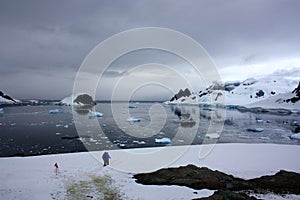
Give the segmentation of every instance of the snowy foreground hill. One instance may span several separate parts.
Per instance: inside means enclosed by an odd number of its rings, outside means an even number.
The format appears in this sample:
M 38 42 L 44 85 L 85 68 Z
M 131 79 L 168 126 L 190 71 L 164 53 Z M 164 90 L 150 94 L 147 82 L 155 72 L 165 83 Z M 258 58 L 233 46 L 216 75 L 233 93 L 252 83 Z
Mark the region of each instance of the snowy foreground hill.
M 142 199 L 146 200 L 149 199 L 191 199 L 210 196 L 215 191 L 206 189 L 200 190 L 196 190 L 185 187 L 164 185 L 158 186 L 137 184 L 132 177 L 136 173 L 153 171 L 160 168 L 169 167 L 185 166 L 191 164 L 201 167 L 207 167 L 213 170 L 218 170 L 242 178 L 248 179 L 262 176 L 263 175 L 272 175 L 281 170 L 285 170 L 300 173 L 300 157 L 295 155 L 300 151 L 299 145 L 255 144 L 217 144 L 207 156 L 199 158 L 199 154 L 207 145 L 202 145 L 167 147 L 167 151 L 174 152 L 183 152 L 175 158 L 173 162 L 168 162 L 163 165 L 154 167 L 157 160 L 164 161 L 164 155 L 160 158 L 151 159 L 151 153 L 161 151 L 165 148 L 150 148 L 108 151 L 112 158 L 110 166 L 104 167 L 96 158 L 100 159 L 103 152 L 79 153 L 50 155 L 31 157 L 0 158 L 0 199 L 10 200 L 13 199 L 32 200 L 63 199 L 105 199 L 105 194 L 113 198 L 109 199 L 129 199 L 133 200 Z M 300 196 L 292 194 L 282 196 L 273 194 L 252 194 L 263 199 L 300 199 Z M 129 154 L 141 154 L 140 159 L 133 160 Z M 53 165 L 57 162 L 59 166 L 59 171 L 56 176 Z
M 197 93 L 191 93 L 188 89 L 182 90 L 175 94 L 170 101 L 164 103 L 171 104 L 184 104 L 219 103 L 223 103 L 227 105 L 236 105 L 245 106 L 252 105 L 249 107 L 260 106 L 268 106 L 268 108 L 282 108 L 295 109 L 299 108 L 299 102 L 295 103 L 289 102 L 282 102 L 286 99 L 288 99 L 296 95 L 291 93 L 297 86 L 298 82 L 294 80 L 287 79 L 276 76 L 263 77 L 265 78 L 257 79 L 251 78 L 241 82 L 239 81 L 229 82 L 223 83 L 219 82 L 215 82 L 207 88 L 202 90 Z M 264 103 L 257 103 L 259 102 L 266 102 Z

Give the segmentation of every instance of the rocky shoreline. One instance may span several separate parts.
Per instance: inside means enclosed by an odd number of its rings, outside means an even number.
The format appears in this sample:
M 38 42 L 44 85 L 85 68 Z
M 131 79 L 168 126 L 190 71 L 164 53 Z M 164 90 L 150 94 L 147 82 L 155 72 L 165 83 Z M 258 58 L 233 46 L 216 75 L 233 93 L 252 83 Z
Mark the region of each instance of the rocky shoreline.
M 247 180 L 235 177 L 216 170 L 214 171 L 205 167 L 199 167 L 192 165 L 188 165 L 183 167 L 162 169 L 151 173 L 143 173 L 134 175 L 133 178 L 135 178 L 137 183 L 148 185 L 173 185 L 184 186 L 198 190 L 202 189 L 217 190 L 211 197 L 201 198 L 202 199 L 257 199 L 246 194 L 250 192 L 257 193 L 264 193 L 287 194 L 293 194 L 300 195 L 300 174 L 294 172 L 290 172 L 282 170 L 273 175 L 256 178 Z

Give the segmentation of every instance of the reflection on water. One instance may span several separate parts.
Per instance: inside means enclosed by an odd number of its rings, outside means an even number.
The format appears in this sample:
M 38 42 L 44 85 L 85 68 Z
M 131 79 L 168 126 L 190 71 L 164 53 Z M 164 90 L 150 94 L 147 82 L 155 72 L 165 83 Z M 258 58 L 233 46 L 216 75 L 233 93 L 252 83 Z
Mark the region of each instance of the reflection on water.
M 93 108 L 94 107 L 96 106 L 94 105 L 87 105 L 83 106 L 74 106 L 73 109 L 78 115 L 88 115 L 89 113 Z
M 173 106 L 172 104 L 171 108 L 175 115 L 178 116 L 178 117 L 180 121 L 180 126 L 185 127 L 191 127 L 195 126 L 196 123 L 190 113 L 195 113 L 195 110 L 193 110 L 194 107 L 194 109 L 196 108 L 195 107 L 179 105 Z
M 292 125 L 300 121 L 300 115 L 293 114 L 289 115 L 276 115 L 265 113 L 261 113 L 241 112 L 236 109 L 228 109 L 204 106 L 165 105 L 158 103 L 143 103 L 131 105 L 120 103 L 100 103 L 96 106 L 82 107 L 60 106 L 30 106 L 8 107 L 3 108 L 3 113 L 0 119 L 0 156 L 21 155 L 30 155 L 73 152 L 91 150 L 145 147 L 161 146 L 163 144 L 156 144 L 154 139 L 169 138 L 171 142 L 169 145 L 180 145 L 210 143 L 214 138 L 218 138 L 218 143 L 270 143 L 293 144 L 300 144 L 298 140 L 293 140 L 289 137 L 292 133 Z M 58 109 L 62 112 L 59 114 L 48 114 L 50 109 Z M 258 132 L 252 132 L 247 130 L 254 130 L 258 128 L 264 131 Z M 139 120 L 135 122 L 127 119 L 134 118 Z M 222 130 L 216 128 L 224 125 Z M 94 117 L 89 117 L 92 112 Z M 103 112 L 103 116 L 98 114 Z M 224 114 L 226 110 L 226 118 Z

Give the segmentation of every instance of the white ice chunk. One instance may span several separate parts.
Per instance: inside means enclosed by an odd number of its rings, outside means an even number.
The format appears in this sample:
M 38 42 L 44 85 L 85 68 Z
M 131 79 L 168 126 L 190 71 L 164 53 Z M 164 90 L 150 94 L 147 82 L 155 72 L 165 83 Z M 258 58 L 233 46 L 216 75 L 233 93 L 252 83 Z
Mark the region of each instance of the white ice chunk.
M 103 113 L 98 112 L 94 111 L 91 111 L 90 109 L 89 113 L 89 117 L 103 117 Z
M 143 145 L 147 143 L 144 141 L 135 141 L 137 140 L 133 141 L 133 144 L 136 144 Z
M 141 120 L 137 118 L 131 117 L 126 120 L 129 122 L 140 122 Z
M 293 134 L 289 137 L 292 139 L 295 139 L 300 140 L 300 133 L 296 133 L 298 134 Z
M 133 105 L 129 105 L 128 108 L 137 108 L 137 106 Z
M 168 138 L 163 138 L 159 139 L 155 139 L 155 143 L 160 144 L 170 144 L 171 142 L 172 141 Z
M 90 138 L 89 141 L 93 143 L 97 142 L 98 141 L 92 138 Z
M 0 108 L 0 116 L 3 115 L 4 115 L 4 111 L 3 108 Z
M 217 133 L 212 133 L 210 134 L 206 134 L 205 137 L 211 139 L 216 139 L 220 138 L 220 135 Z
M 49 110 L 49 114 L 61 114 L 63 112 L 58 109 L 51 109 L 53 110 Z

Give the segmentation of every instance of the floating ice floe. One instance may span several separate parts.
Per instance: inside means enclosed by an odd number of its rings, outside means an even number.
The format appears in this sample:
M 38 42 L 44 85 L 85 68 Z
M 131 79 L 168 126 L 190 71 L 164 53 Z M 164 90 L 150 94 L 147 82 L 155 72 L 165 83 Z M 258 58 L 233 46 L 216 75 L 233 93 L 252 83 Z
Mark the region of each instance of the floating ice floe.
M 259 123 L 263 123 L 264 121 L 260 119 L 257 119 L 256 122 Z
M 155 139 L 155 143 L 158 144 L 170 144 L 171 142 L 172 141 L 168 138 L 163 138 L 159 139 Z
M 267 137 L 259 137 L 259 139 L 264 140 L 269 140 L 271 138 Z
M 67 123 L 64 127 L 64 128 L 68 128 L 69 126 Z
M 0 116 L 3 116 L 4 115 L 4 111 L 3 108 L 0 108 Z
M 61 114 L 63 112 L 58 109 L 51 109 L 53 110 L 49 110 L 49 114 Z
M 217 133 L 213 133 L 209 134 L 206 134 L 205 137 L 211 139 L 219 139 L 220 137 L 221 136 Z
M 293 134 L 289 137 L 292 139 L 295 139 L 300 140 L 300 133 L 296 133 L 298 134 Z
M 89 117 L 94 118 L 99 117 L 103 117 L 103 113 L 98 112 L 94 111 L 89 111 Z
M 133 141 L 133 144 L 136 144 L 143 145 L 147 143 L 144 141 L 135 141 L 137 140 Z
M 265 130 L 262 128 L 248 128 L 247 131 L 254 132 L 262 132 Z
M 129 122 L 140 122 L 141 120 L 137 118 L 131 117 L 126 120 Z
M 97 142 L 98 140 L 91 138 L 88 140 L 93 143 Z
M 128 108 L 137 108 L 137 106 L 133 105 L 129 105 Z

